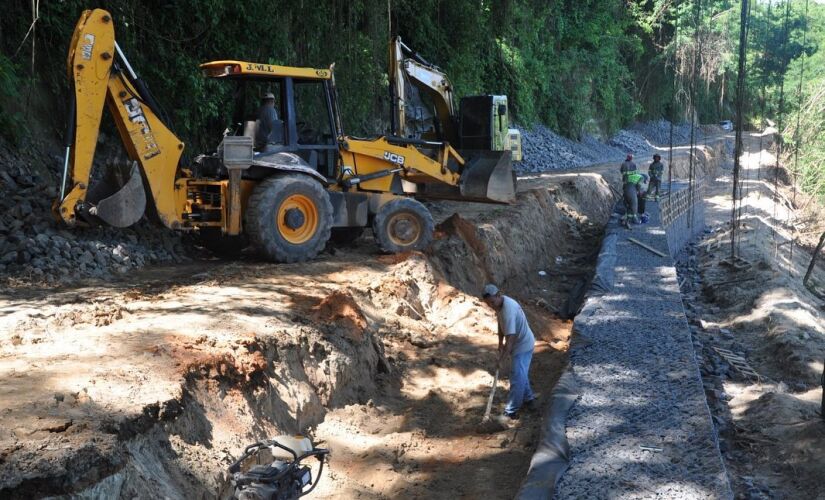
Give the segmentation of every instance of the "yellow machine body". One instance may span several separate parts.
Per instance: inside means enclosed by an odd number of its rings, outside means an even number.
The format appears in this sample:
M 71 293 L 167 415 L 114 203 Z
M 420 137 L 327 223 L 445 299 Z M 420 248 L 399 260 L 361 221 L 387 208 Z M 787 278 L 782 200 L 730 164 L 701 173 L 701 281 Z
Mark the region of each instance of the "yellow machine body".
M 211 61 L 200 66 L 206 77 L 243 83 L 273 82 L 283 88 L 283 140 L 271 151 L 253 146 L 253 132 L 238 129 L 224 138 L 216 154 L 204 155 L 219 166 L 207 172 L 203 163 L 181 166 L 184 143 L 169 129 L 168 122 L 143 81 L 138 77 L 115 41 L 114 23 L 108 11 L 98 9 L 83 12 L 72 36 L 66 65 L 72 85 L 72 102 L 60 196 L 53 205 L 57 216 L 68 224 L 101 222 L 122 227 L 136 223 L 145 213 L 170 229 L 218 230 L 217 235 L 244 235 L 249 231 L 262 242 L 267 238 L 264 219 L 272 218 L 285 241 L 301 243 L 308 228 L 320 227 L 329 236 L 330 227 L 366 226 L 381 208 L 396 198 L 429 197 L 507 203 L 515 198 L 515 180 L 508 161 L 505 165 L 499 156 L 463 155 L 448 142 L 390 136 L 359 140 L 342 134 L 332 67 L 324 69 L 291 67 L 236 60 Z M 112 117 L 132 165 L 127 180 L 120 179 L 118 189 L 93 189 L 90 185 L 104 102 Z M 314 146 L 307 146 L 299 135 L 294 101 L 296 89 L 310 84 L 322 86 L 331 134 Z M 272 177 L 295 179 L 294 190 L 271 215 L 261 211 L 265 196 L 262 186 Z M 450 97 L 438 101 L 440 114 L 446 119 L 453 111 L 449 83 L 444 77 L 436 94 Z M 306 192 L 306 180 L 323 189 L 331 199 L 306 202 L 316 195 Z M 272 250 L 273 259 L 296 260 L 288 251 Z M 412 217 L 399 225 L 397 241 L 403 241 Z M 427 67 L 409 64 L 424 79 Z M 418 213 L 423 208 L 406 204 L 406 210 Z M 316 165 L 311 162 L 317 160 L 317 153 L 325 158 Z M 320 205 L 332 205 L 331 211 Z

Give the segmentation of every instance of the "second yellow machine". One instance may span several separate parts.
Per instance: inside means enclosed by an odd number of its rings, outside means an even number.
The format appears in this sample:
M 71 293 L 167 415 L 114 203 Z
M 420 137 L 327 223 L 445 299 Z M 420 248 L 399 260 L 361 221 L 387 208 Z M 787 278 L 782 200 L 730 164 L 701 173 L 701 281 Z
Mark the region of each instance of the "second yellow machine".
M 296 262 L 316 257 L 331 237 L 339 239 L 355 238 L 370 224 L 380 248 L 391 253 L 427 247 L 433 236 L 433 218 L 418 198 L 435 198 L 507 203 L 515 199 L 515 181 L 509 151 L 467 150 L 446 141 L 394 136 L 360 139 L 344 136 L 338 108 L 333 70 L 290 67 L 230 60 L 201 64 L 204 76 L 235 83 L 232 121 L 214 154 L 200 155 L 189 164 L 182 164 L 183 143 L 168 127 L 168 120 L 115 41 L 113 17 L 103 9 L 85 11 L 76 26 L 69 50 L 67 65 L 73 89 L 60 198 L 55 203 L 56 214 L 68 224 L 106 224 L 126 228 L 146 215 L 171 229 L 197 231 L 205 245 L 215 250 L 236 251 L 251 243 L 271 261 Z M 112 168 L 101 173 L 105 181 L 89 187 L 104 103 L 111 113 L 132 164 L 125 171 Z M 506 109 L 497 104 L 494 119 L 506 119 Z

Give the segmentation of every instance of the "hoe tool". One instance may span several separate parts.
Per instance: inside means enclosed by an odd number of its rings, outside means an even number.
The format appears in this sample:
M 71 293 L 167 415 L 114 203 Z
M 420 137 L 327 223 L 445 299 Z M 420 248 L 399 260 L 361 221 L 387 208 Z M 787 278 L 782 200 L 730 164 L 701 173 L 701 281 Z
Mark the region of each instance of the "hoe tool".
M 490 418 L 491 411 L 497 385 L 499 378 L 501 357 L 499 359 L 496 368 L 494 378 L 484 414 L 478 430 L 483 433 L 492 433 L 507 429 L 502 424 Z

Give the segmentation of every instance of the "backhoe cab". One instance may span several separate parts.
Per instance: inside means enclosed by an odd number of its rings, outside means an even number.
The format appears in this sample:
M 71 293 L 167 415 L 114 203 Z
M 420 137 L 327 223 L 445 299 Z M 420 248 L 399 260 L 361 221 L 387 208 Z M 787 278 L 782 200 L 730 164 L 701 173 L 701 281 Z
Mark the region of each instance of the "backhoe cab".
M 190 166 L 180 164 L 184 145 L 169 128 L 169 121 L 115 41 L 113 22 L 108 12 L 98 9 L 83 12 L 72 38 L 67 63 L 73 91 L 60 198 L 55 202 L 55 211 L 67 224 L 104 223 L 125 228 L 146 214 L 169 228 L 197 231 L 205 245 L 219 252 L 235 253 L 249 243 L 274 262 L 296 262 L 312 258 L 322 250 L 329 239 L 352 239 L 370 224 L 382 250 L 394 252 L 426 248 L 432 239 L 433 218 L 416 198 L 440 198 L 507 203 L 515 198 L 515 180 L 509 161 L 483 161 L 486 151 L 463 157 L 448 140 L 393 136 L 359 139 L 343 135 L 332 67 L 324 69 L 290 67 L 231 60 L 208 62 L 200 66 L 206 77 L 221 80 L 234 87 L 230 125 L 214 153 L 198 156 Z M 126 171 L 107 167 L 101 176 L 105 182 L 89 187 L 104 101 L 110 111 L 131 163 Z

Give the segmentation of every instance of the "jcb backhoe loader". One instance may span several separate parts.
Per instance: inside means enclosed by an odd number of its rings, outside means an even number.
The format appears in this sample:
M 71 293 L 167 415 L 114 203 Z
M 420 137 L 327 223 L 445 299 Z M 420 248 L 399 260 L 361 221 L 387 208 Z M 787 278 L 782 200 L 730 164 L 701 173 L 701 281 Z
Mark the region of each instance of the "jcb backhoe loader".
M 108 12 L 98 9 L 84 12 L 76 25 L 66 61 L 73 90 L 63 180 L 54 211 L 69 225 L 106 223 L 118 227 L 130 226 L 146 214 L 170 229 L 198 231 L 207 246 L 239 249 L 245 238 L 267 257 L 278 262 L 296 262 L 312 258 L 322 250 L 332 234 L 342 238 L 352 237 L 371 224 L 378 244 L 388 253 L 425 248 L 432 239 L 433 221 L 426 207 L 414 198 L 423 197 L 507 203 L 515 198 L 515 178 L 508 162 L 489 163 L 461 155 L 448 140 L 384 136 L 365 140 L 344 135 L 338 108 L 333 69 L 299 68 L 232 60 L 213 61 L 200 65 L 205 76 L 235 84 L 232 122 L 214 154 L 198 156 L 191 165 L 182 165 L 183 142 L 170 131 L 167 118 L 116 42 L 112 17 Z M 104 101 L 112 116 L 132 164 L 118 190 L 89 187 Z

